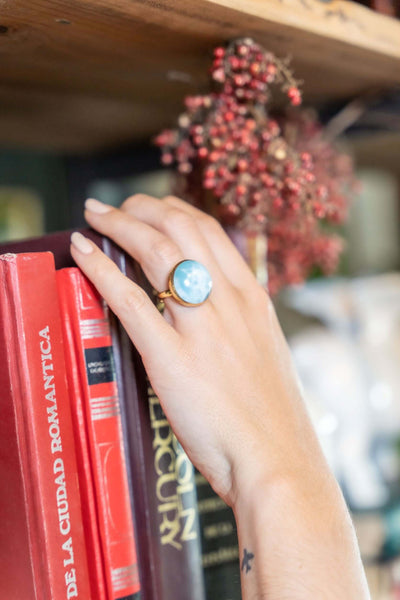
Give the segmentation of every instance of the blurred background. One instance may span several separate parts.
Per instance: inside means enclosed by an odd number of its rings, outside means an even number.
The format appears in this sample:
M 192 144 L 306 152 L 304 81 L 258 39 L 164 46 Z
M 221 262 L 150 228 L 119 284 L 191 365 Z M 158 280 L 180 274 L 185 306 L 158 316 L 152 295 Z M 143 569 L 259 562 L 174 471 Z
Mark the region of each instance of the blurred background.
M 344 108 L 351 106 L 340 140 L 341 147 L 353 158 L 360 186 L 351 204 L 350 217 L 340 232 L 347 244 L 338 271 L 333 277 L 316 276 L 303 285 L 285 289 L 275 299 L 276 309 L 289 344 L 312 419 L 329 462 L 341 486 L 354 519 L 373 600 L 400 600 L 400 88 L 399 7 L 396 1 L 361 2 L 370 6 L 352 8 L 353 2 L 302 1 L 294 14 L 279 1 L 281 37 L 275 35 L 275 16 L 263 15 L 262 29 L 252 20 L 243 22 L 256 34 L 281 54 L 294 53 L 294 65 L 305 79 L 306 101 L 319 109 L 321 121 L 328 126 Z M 200 18 L 200 31 L 192 35 L 187 17 L 173 27 L 166 56 L 163 52 L 164 39 L 157 36 L 164 23 L 157 19 L 157 7 L 151 7 L 154 23 L 138 14 L 114 16 L 113 25 L 100 13 L 93 18 L 103 26 L 103 38 L 86 25 L 85 14 L 65 5 L 59 14 L 49 5 L 43 15 L 30 16 L 25 23 L 21 12 L 10 10 L 0 25 L 0 50 L 6 58 L 0 84 L 0 242 L 37 236 L 45 233 L 84 226 L 83 201 L 90 196 L 118 207 L 132 193 L 141 192 L 160 197 L 172 192 L 173 171 L 160 166 L 160 151 L 150 141 L 161 128 L 174 125 L 184 94 L 204 85 L 203 69 L 216 42 L 241 30 L 242 22 L 224 8 L 212 14 L 209 29 Z M 322 29 L 316 44 L 306 22 L 311 19 Z M 292 39 L 284 28 L 289 25 L 301 33 Z M 132 37 L 137 18 L 145 29 Z M 372 8 L 388 15 L 376 21 Z M 50 22 L 57 28 L 57 36 L 46 27 Z M 318 50 L 321 41 L 325 59 Z
M 354 519 L 374 600 L 400 598 L 400 167 L 400 134 L 384 131 L 372 133 L 358 130 L 347 134 L 343 142 L 356 163 L 356 174 L 361 186 L 352 204 L 350 217 L 342 232 L 346 240 L 346 248 L 339 271 L 334 277 L 310 279 L 305 285 L 285 289 L 275 300 L 279 318 L 291 348 L 309 410 L 329 462 L 341 485 Z M 117 206 L 130 194 L 141 191 L 160 197 L 170 192 L 173 176 L 170 170 L 159 167 L 159 152 L 149 144 L 103 155 L 76 158 L 49 153 L 4 148 L 0 153 L 0 241 L 30 237 L 52 231 L 82 226 L 82 207 L 85 197 L 94 197 Z

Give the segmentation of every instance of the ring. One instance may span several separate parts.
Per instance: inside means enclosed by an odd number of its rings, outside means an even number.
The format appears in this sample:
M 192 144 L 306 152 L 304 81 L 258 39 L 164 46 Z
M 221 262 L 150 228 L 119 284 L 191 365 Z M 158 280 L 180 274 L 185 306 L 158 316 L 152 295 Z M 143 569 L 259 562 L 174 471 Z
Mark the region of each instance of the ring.
M 169 275 L 168 282 L 168 289 L 157 294 L 158 298 L 162 300 L 169 297 L 173 297 L 179 304 L 190 307 L 202 305 L 210 295 L 212 287 L 212 279 L 207 269 L 200 262 L 193 260 L 183 260 L 175 266 Z

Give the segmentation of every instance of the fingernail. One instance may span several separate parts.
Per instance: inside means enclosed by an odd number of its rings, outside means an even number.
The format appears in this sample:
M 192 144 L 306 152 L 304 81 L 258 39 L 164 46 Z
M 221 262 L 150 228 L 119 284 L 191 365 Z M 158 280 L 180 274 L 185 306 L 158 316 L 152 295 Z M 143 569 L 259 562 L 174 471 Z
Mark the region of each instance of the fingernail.
M 110 211 L 113 207 L 109 205 L 92 198 L 88 198 L 85 202 L 85 208 L 90 211 L 99 214 L 104 214 Z
M 71 236 L 71 242 L 74 247 L 79 251 L 84 254 L 88 254 L 92 252 L 93 250 L 93 246 L 91 242 L 79 232 L 73 232 Z

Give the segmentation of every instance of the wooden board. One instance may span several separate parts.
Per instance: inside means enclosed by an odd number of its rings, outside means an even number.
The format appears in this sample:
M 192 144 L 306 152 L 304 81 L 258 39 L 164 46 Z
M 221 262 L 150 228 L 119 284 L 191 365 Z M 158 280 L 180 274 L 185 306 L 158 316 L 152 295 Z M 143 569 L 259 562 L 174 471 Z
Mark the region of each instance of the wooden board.
M 296 74 L 304 80 L 305 97 L 311 102 L 353 96 L 371 89 L 389 88 L 400 83 L 400 23 L 348 1 L 290 0 L 0 0 L 0 144 L 54 149 L 73 153 L 91 151 L 149 138 L 162 127 L 172 125 L 181 108 L 183 95 L 207 89 L 207 72 L 213 47 L 235 37 L 249 35 L 281 56 L 292 55 Z
M 363 168 L 374 168 L 388 171 L 394 175 L 400 181 L 400 163 L 399 159 L 400 153 L 400 131 L 396 132 L 375 133 L 372 135 L 362 135 L 354 136 L 348 140 L 349 148 L 351 153 L 354 157 L 356 164 Z

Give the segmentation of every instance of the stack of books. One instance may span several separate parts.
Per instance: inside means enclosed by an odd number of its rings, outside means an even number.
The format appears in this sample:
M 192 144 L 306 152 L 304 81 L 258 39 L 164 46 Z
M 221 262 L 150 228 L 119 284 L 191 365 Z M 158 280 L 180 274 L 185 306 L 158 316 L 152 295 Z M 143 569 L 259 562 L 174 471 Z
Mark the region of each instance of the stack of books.
M 159 403 L 148 382 L 139 356 L 119 323 L 91 284 L 73 264 L 69 252 L 70 231 L 0 247 L 0 374 L 1 396 L 0 441 L 0 514 L 1 530 L 0 553 L 0 597 L 17 600 L 61 600 L 77 598 L 84 600 L 204 600 L 205 594 L 194 469 L 171 430 Z M 148 285 L 139 267 L 109 240 L 91 231 L 84 231 L 125 273 L 148 290 Z

